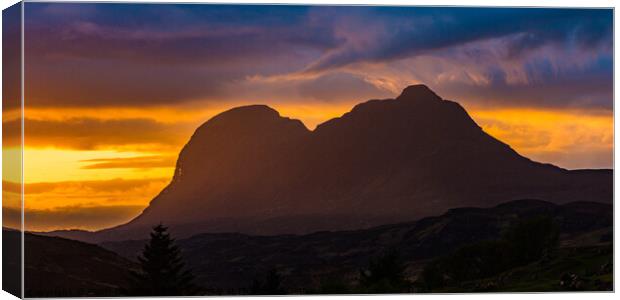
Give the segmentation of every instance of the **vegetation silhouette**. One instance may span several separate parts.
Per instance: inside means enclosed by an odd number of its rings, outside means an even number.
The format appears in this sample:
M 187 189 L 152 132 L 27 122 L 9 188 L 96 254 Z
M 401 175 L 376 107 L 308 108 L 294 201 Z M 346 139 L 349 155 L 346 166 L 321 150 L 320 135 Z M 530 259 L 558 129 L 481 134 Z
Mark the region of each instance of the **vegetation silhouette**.
M 150 241 L 145 245 L 142 253 L 138 258 L 140 270 L 132 272 L 132 283 L 131 287 L 128 291 L 128 295 L 143 296 L 176 296 L 195 295 L 198 291 L 193 282 L 194 277 L 192 273 L 186 269 L 179 249 L 176 245 L 168 232 L 168 228 L 161 223 L 153 228 L 150 234 Z
M 350 286 L 343 278 L 333 277 L 322 279 L 318 289 L 308 292 L 311 294 L 346 294 L 357 293 L 353 286 Z
M 613 289 L 613 216 L 610 204 L 576 203 L 560 206 L 539 201 L 517 201 L 490 209 L 457 209 L 440 217 L 360 231 L 319 233 L 306 236 L 250 236 L 234 234 L 205 234 L 186 240 L 172 242 L 182 249 L 183 260 L 195 275 L 200 295 L 295 294 L 360 294 L 414 292 L 483 292 L 608 291 Z M 141 252 L 149 240 L 131 240 L 118 245 L 110 244 L 94 245 L 62 238 L 26 233 L 26 280 L 30 282 L 25 294 L 31 297 L 60 296 L 121 296 L 165 293 L 150 290 L 147 285 L 128 273 L 139 271 L 144 276 L 141 262 L 124 259 Z M 562 229 L 562 246 L 558 248 L 557 227 Z M 13 234 L 17 241 L 21 233 L 4 231 L 3 239 Z M 415 276 L 417 281 L 411 284 L 397 284 Z M 399 249 L 397 254 L 390 253 L 389 248 Z M 427 264 L 422 273 L 419 266 Z M 249 268 L 260 271 L 248 273 Z M 180 291 L 179 295 L 193 293 Z
M 510 228 L 503 236 L 510 244 L 512 263 L 516 265 L 528 263 L 540 259 L 547 260 L 553 257 L 557 250 L 559 242 L 559 226 L 551 217 L 545 216 L 539 216 L 519 221 L 516 226 Z
M 257 277 L 254 279 L 250 288 L 250 294 L 255 295 L 282 295 L 287 293 L 282 286 L 282 274 L 278 273 L 277 269 L 273 268 L 268 271 L 262 278 Z
M 545 216 L 538 216 L 519 221 L 507 230 L 499 240 L 493 240 L 481 241 L 461 247 L 451 254 L 434 260 L 425 266 L 416 284 L 422 291 L 430 292 L 449 285 L 457 285 L 467 281 L 485 278 L 499 274 L 514 267 L 521 266 L 537 261 L 544 263 L 553 257 L 557 250 L 559 241 L 559 227 L 551 217 Z
M 405 273 L 406 267 L 398 251 L 392 248 L 379 256 L 370 260 L 367 268 L 360 271 L 359 286 L 359 291 L 362 293 L 399 293 L 410 292 L 411 284 L 406 278 Z

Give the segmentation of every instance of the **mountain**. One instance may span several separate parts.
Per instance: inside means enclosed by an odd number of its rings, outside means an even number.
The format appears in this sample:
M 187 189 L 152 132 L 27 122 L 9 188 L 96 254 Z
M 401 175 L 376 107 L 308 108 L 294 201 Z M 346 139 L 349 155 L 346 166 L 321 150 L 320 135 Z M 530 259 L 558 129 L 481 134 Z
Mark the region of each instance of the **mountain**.
M 308 131 L 300 121 L 280 116 L 278 112 L 266 106 L 258 105 L 235 108 L 217 115 L 199 127 L 179 155 L 173 179 L 139 216 L 126 224 L 95 233 L 75 232 L 57 232 L 53 234 L 94 241 L 129 239 L 144 237 L 152 225 L 162 222 L 170 226 L 175 236 L 184 237 L 203 232 L 236 232 L 254 234 L 308 233 L 323 230 L 341 230 L 367 228 L 378 225 L 413 220 L 440 213 L 450 208 L 466 206 L 490 207 L 506 201 L 527 198 L 541 199 L 557 203 L 584 201 L 612 203 L 612 170 L 566 170 L 552 165 L 535 162 L 522 156 L 505 144 L 484 132 L 458 103 L 442 99 L 423 84 L 408 87 L 396 99 L 372 100 L 357 105 L 348 113 L 319 125 L 314 131 Z
M 119 295 L 119 289 L 126 287 L 129 270 L 136 268 L 137 264 L 99 246 L 78 241 L 55 237 L 49 237 L 25 233 L 24 250 L 25 297 L 97 296 L 112 296 Z M 21 232 L 3 229 L 3 241 L 21 241 Z
M 279 274 L 281 291 L 285 293 L 358 293 L 360 270 L 364 270 L 378 257 L 395 248 L 405 269 L 406 279 L 412 283 L 419 279 L 420 272 L 432 261 L 450 255 L 462 247 L 499 238 L 506 230 L 523 221 L 534 220 L 543 216 L 553 221 L 559 229 L 560 248 L 550 261 L 540 261 L 508 271 L 493 279 L 492 291 L 552 291 L 572 289 L 581 284 L 580 290 L 610 290 L 613 286 L 613 250 L 613 208 L 611 204 L 588 202 L 573 202 L 561 205 L 539 200 L 517 200 L 487 208 L 464 207 L 452 209 L 440 215 L 407 222 L 351 231 L 319 232 L 303 235 L 283 235 L 261 236 L 236 233 L 203 233 L 176 241 L 186 264 L 195 275 L 199 293 L 207 295 L 252 293 L 251 285 L 274 270 Z M 119 296 L 128 283 L 128 273 L 138 268 L 136 260 L 148 239 L 106 242 L 97 245 L 61 238 L 25 233 L 25 277 L 27 297 Z M 489 290 L 489 278 L 481 282 L 472 281 L 462 286 L 447 286 L 444 291 L 456 292 L 477 291 L 482 286 Z M 3 242 L 19 241 L 21 232 L 3 229 Z M 578 278 L 569 286 L 560 286 L 561 277 Z
M 613 229 L 613 211 L 611 205 L 591 202 L 576 202 L 560 205 L 538 200 L 517 200 L 489 208 L 456 208 L 438 216 L 424 218 L 419 221 L 388 225 L 354 231 L 320 232 L 304 235 L 255 236 L 236 233 L 205 233 L 177 241 L 187 263 L 197 277 L 196 281 L 213 293 L 246 293 L 253 280 L 275 268 L 283 276 L 282 285 L 291 293 L 306 293 L 330 281 L 343 281 L 350 285 L 354 285 L 360 270 L 366 267 L 371 259 L 390 249 L 397 249 L 406 266 L 406 273 L 411 281 L 415 280 L 426 263 L 433 259 L 452 252 L 464 245 L 499 238 L 504 230 L 519 221 L 526 220 L 539 216 L 547 216 L 557 223 L 560 230 L 561 246 L 566 252 L 573 253 L 588 249 L 603 250 L 610 245 Z M 132 240 L 116 242 L 106 242 L 100 245 L 134 260 L 147 240 Z M 582 264 L 571 261 L 563 264 L 562 270 L 548 275 L 557 283 L 562 273 L 568 271 L 581 272 Z M 611 251 L 600 255 L 604 263 L 611 258 Z M 602 263 L 594 261 L 597 270 Z
M 2 289 L 7 292 L 21 299 L 22 274 L 21 261 L 22 246 L 21 239 L 21 232 L 12 228 L 4 227 L 2 229 L 2 274 L 10 274 L 2 277 Z

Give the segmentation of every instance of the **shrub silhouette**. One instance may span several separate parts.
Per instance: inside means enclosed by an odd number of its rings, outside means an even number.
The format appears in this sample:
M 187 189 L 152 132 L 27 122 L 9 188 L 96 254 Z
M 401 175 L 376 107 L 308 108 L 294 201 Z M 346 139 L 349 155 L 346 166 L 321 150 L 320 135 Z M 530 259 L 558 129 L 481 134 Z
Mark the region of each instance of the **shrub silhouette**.
M 421 289 L 421 291 L 431 291 L 445 286 L 445 273 L 443 269 L 442 262 L 440 259 L 436 259 L 426 265 L 421 273 L 419 278 L 416 282 L 417 287 Z
M 318 294 L 345 294 L 352 293 L 353 291 L 346 281 L 342 279 L 338 278 L 327 278 L 322 280 L 318 289 L 315 293 Z
M 465 246 L 459 249 L 452 255 L 447 258 L 445 262 L 447 277 L 457 282 L 460 282 L 472 279 L 483 278 L 497 274 L 511 266 L 510 257 L 506 255 L 510 245 L 504 241 L 483 241 L 471 245 Z
M 192 282 L 194 277 L 184 266 L 179 248 L 175 245 L 173 240 L 167 231 L 167 228 L 161 224 L 155 226 L 150 234 L 150 240 L 144 247 L 142 254 L 138 258 L 141 270 L 132 272 L 132 288 L 127 292 L 131 295 L 148 296 L 173 296 L 192 295 L 196 293 L 196 288 Z
M 511 227 L 504 235 L 504 239 L 510 244 L 511 256 L 514 259 L 513 264 L 519 265 L 528 263 L 536 260 L 553 256 L 558 246 L 559 240 L 559 228 L 552 218 L 545 216 L 539 216 L 518 222 L 515 226 Z
M 460 247 L 451 254 L 433 261 L 426 265 L 416 283 L 423 291 L 431 291 L 452 284 L 458 284 L 465 281 L 485 278 L 493 276 L 515 267 L 525 265 L 532 262 L 552 257 L 558 246 L 559 228 L 552 218 L 545 216 L 539 216 L 520 221 L 508 229 L 499 240 L 482 241 Z
M 285 292 L 281 285 L 282 285 L 282 277 L 275 268 L 268 271 L 264 278 L 258 278 L 258 277 L 254 279 L 250 288 L 250 294 L 259 295 L 278 295 L 285 294 Z
M 399 254 L 395 249 L 390 249 L 385 253 L 378 257 L 370 260 L 368 268 L 360 271 L 360 278 L 359 280 L 361 291 L 368 293 L 389 293 L 408 292 L 410 287 L 410 282 L 407 281 L 405 275 L 405 265 L 401 259 Z

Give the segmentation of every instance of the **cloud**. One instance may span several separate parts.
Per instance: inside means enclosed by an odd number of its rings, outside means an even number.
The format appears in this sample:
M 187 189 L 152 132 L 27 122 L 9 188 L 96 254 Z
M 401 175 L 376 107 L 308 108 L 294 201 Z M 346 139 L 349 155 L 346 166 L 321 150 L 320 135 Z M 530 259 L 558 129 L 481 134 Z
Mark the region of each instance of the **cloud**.
M 155 168 L 159 168 L 163 167 L 168 168 L 175 165 L 176 157 L 173 156 L 140 156 L 142 157 L 119 158 L 108 158 L 96 159 L 80 160 L 81 163 L 89 163 L 81 168 L 86 169 L 103 169 L 126 168 L 138 168 L 142 169 Z
M 94 4 L 26 2 L 26 100 L 25 141 L 31 156 L 27 167 L 34 168 L 37 181 L 59 181 L 28 183 L 25 188 L 30 211 L 28 225 L 40 229 L 77 227 L 94 229 L 122 223 L 136 214 L 167 184 L 169 179 L 109 179 L 119 177 L 166 176 L 177 150 L 187 141 L 196 127 L 215 114 L 237 105 L 262 103 L 271 105 L 286 115 L 304 120 L 309 127 L 348 111 L 354 104 L 368 99 L 393 97 L 410 84 L 425 83 L 443 97 L 463 104 L 482 127 L 529 157 L 568 168 L 609 167 L 613 161 L 613 42 L 611 9 L 542 9 L 423 7 L 240 5 L 163 5 L 106 3 Z M 6 89 L 2 107 L 14 117 L 4 120 L 4 146 L 19 145 L 19 123 L 15 117 L 19 104 L 17 90 Z M 6 181 L 3 196 L 14 204 L 19 203 L 19 186 Z M 107 180 L 67 181 L 82 176 Z M 132 158 L 116 158 L 111 150 Z M 3 69 L 17 67 L 3 62 Z M 91 150 L 107 150 L 96 155 Z
M 80 14 L 80 5 L 70 4 L 29 3 L 26 39 L 28 98 L 30 107 L 98 107 L 115 106 L 144 107 L 192 102 L 211 103 L 254 101 L 297 101 L 304 97 L 308 101 L 338 98 L 366 100 L 361 91 L 374 95 L 396 93 L 409 84 L 423 82 L 456 97 L 460 91 L 473 101 L 486 101 L 485 94 L 498 95 L 496 106 L 542 101 L 542 105 L 594 107 L 611 106 L 612 11 L 601 9 L 559 9 L 376 7 L 179 5 L 156 6 L 141 4 L 83 4 L 89 9 Z M 561 86 L 571 86 L 571 92 L 561 92 Z
M 503 40 L 487 40 L 436 52 L 432 55 L 424 55 L 382 64 L 367 64 L 344 68 L 347 72 L 362 77 L 368 82 L 398 94 L 403 87 L 413 83 L 425 83 L 443 97 L 473 106 L 500 107 L 519 107 L 604 109 L 611 110 L 613 105 L 612 56 L 589 53 L 576 54 L 557 52 L 547 46 L 535 50 L 531 50 L 529 56 L 518 61 L 504 60 L 506 49 L 502 48 Z
M 378 97 L 386 97 L 391 95 L 391 93 L 366 80 L 363 75 L 346 72 L 334 72 L 317 75 L 308 75 L 294 74 L 279 76 L 257 76 L 249 78 L 244 82 L 239 84 L 239 95 L 248 101 L 254 100 L 261 103 L 266 99 L 273 103 L 283 103 L 296 104 L 301 106 L 322 103 L 335 103 L 358 102 Z
M 320 52 L 338 43 L 329 32 L 329 28 L 309 24 L 301 25 L 305 16 L 304 10 L 286 7 L 265 9 L 257 7 L 256 11 L 267 11 L 266 15 L 254 13 L 245 8 L 240 10 L 211 5 L 204 9 L 191 6 L 98 5 L 95 16 L 87 14 L 81 18 L 55 18 L 46 12 L 52 5 L 29 4 L 26 39 L 26 54 L 30 63 L 26 65 L 29 100 L 31 106 L 96 106 L 115 105 L 136 106 L 185 102 L 200 99 L 227 99 L 235 92 L 234 86 L 225 90 L 223 86 L 256 74 L 274 74 L 300 69 Z M 118 15 L 137 21 L 128 24 L 114 17 Z M 231 14 L 222 19 L 218 12 Z
M 293 52 L 299 49 L 312 49 L 321 50 L 334 46 L 337 42 L 327 36 L 315 33 L 311 28 L 301 32 L 295 32 L 289 27 L 283 27 L 235 25 L 201 24 L 178 30 L 167 31 L 128 27 L 121 27 L 116 24 L 102 24 L 87 21 L 59 24 L 58 28 L 40 27 L 32 27 L 29 31 L 30 36 L 28 54 L 38 57 L 44 56 L 48 59 L 84 60 L 88 59 L 119 60 L 142 64 L 156 63 L 166 65 L 208 65 L 212 67 L 237 67 L 249 63 L 263 65 L 265 58 L 273 59 L 276 55 L 290 57 L 286 52 Z
M 176 149 L 188 140 L 194 126 L 193 124 L 175 123 L 177 124 L 163 123 L 150 119 L 105 119 L 83 118 L 72 118 L 64 120 L 48 120 L 26 119 L 24 123 L 26 140 L 24 144 L 28 147 L 53 147 L 69 149 L 91 150 L 114 147 L 118 149 L 122 148 L 165 149 Z M 15 129 L 20 125 L 19 119 L 2 123 L 8 136 L 4 137 L 5 146 L 18 145 L 20 140 L 20 131 Z
M 5 227 L 15 229 L 20 229 L 22 224 L 21 220 L 21 210 L 16 208 L 8 207 L 3 206 L 2 211 L 2 215 L 3 225 L 2 223 L 3 228 Z
M 356 19 L 352 17 L 344 30 L 350 31 L 344 35 L 350 38 L 340 47 L 328 52 L 309 66 L 308 71 L 317 71 L 341 67 L 358 62 L 381 62 L 428 54 L 432 52 L 473 42 L 519 34 L 518 38 L 513 38 L 507 45 L 510 49 L 509 53 L 514 57 L 525 49 L 537 48 L 545 44 L 557 44 L 569 48 L 589 48 L 601 45 L 611 48 L 611 29 L 612 15 L 611 10 L 572 10 L 550 9 L 480 8 L 418 8 L 409 10 L 401 8 L 377 8 L 375 13 L 366 12 L 377 17 L 370 21 L 365 14 Z M 368 31 L 373 37 L 369 42 Z
M 119 224 L 125 222 L 139 214 L 152 198 L 160 192 L 165 185 L 169 183 L 170 178 L 154 178 L 150 179 L 123 179 L 47 182 L 26 183 L 24 187 L 25 194 L 24 199 L 26 211 L 25 223 L 28 230 L 47 230 L 73 228 L 88 229 L 98 229 Z M 20 224 L 19 203 L 14 201 L 15 205 L 4 203 L 3 210 L 3 219 L 14 228 Z M 16 183 L 3 180 L 3 199 L 19 197 L 20 185 Z
M 16 193 L 18 194 L 21 193 L 21 184 L 15 182 L 7 181 L 3 180 L 2 183 L 3 185 L 2 190 L 3 192 Z
M 316 79 L 304 81 L 299 84 L 299 91 L 302 98 L 334 102 L 355 99 L 359 100 L 369 98 L 373 98 L 379 95 L 386 93 L 364 79 L 348 73 L 332 73 L 318 77 Z
M 21 5 L 18 3 L 2 11 L 2 24 L 3 28 L 2 33 L 3 50 L 2 57 L 2 107 L 4 111 L 16 107 L 20 107 L 21 103 L 21 39 Z
M 120 179 L 99 180 L 73 181 L 45 182 L 25 183 L 24 190 L 27 195 L 44 194 L 54 192 L 60 192 L 70 190 L 82 190 L 84 193 L 96 191 L 104 191 L 107 193 L 124 193 L 150 189 L 153 184 L 157 185 L 161 185 L 169 182 L 169 178 L 141 179 Z M 3 190 L 9 192 L 20 193 L 20 184 L 3 180 Z
M 545 163 L 550 162 L 564 168 L 570 169 L 589 168 L 609 168 L 613 166 L 613 113 L 606 111 L 593 112 L 578 110 L 553 110 L 515 109 L 481 110 L 471 109 L 471 114 L 484 131 L 508 144 L 514 149 L 528 158 Z
M 559 54 L 552 58 L 536 57 L 525 61 L 521 64 L 503 64 L 498 60 L 490 60 L 485 64 L 474 66 L 467 65 L 463 68 L 456 65 L 454 69 L 466 70 L 468 73 L 484 80 L 480 82 L 469 80 L 459 80 L 440 83 L 441 89 L 447 94 L 455 99 L 468 101 L 479 106 L 512 106 L 550 108 L 565 108 L 612 109 L 613 103 L 612 63 L 610 59 L 604 58 L 581 58 Z M 580 65 L 579 61 L 586 61 Z
M 531 159 L 544 162 L 547 161 L 554 161 L 554 163 L 569 169 L 589 169 L 612 168 L 613 164 L 613 153 L 609 149 L 587 149 L 583 150 L 579 149 L 573 149 L 570 151 L 541 151 L 531 155 Z
M 129 221 L 142 211 L 143 206 L 119 205 L 115 206 L 71 206 L 59 207 L 52 209 L 26 209 L 24 221 L 26 230 L 35 231 L 46 231 L 70 228 L 74 229 L 93 230 L 114 226 Z M 6 213 L 10 216 L 18 213 L 20 211 L 10 210 Z

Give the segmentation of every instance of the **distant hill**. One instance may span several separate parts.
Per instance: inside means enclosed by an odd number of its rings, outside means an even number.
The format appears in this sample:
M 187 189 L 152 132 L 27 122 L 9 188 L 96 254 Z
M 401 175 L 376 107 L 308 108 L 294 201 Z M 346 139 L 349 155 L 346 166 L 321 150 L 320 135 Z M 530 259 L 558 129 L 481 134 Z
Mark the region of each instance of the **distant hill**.
M 425 218 L 415 222 L 386 225 L 362 230 L 330 232 L 321 232 L 305 235 L 254 236 L 237 233 L 201 234 L 177 241 L 188 264 L 197 276 L 197 282 L 209 289 L 213 293 L 246 293 L 252 282 L 272 269 L 277 269 L 283 276 L 283 284 L 290 293 L 307 292 L 333 280 L 354 284 L 361 269 L 367 266 L 370 259 L 389 249 L 397 249 L 406 263 L 409 279 L 413 281 L 429 260 L 452 252 L 459 247 L 466 244 L 498 238 L 506 228 L 517 221 L 543 215 L 551 217 L 560 226 L 561 246 L 573 249 L 610 245 L 613 223 L 612 206 L 608 204 L 577 202 L 560 205 L 538 200 L 519 200 L 488 208 L 464 208 L 452 209 L 439 216 Z M 100 245 L 131 259 L 135 259 L 145 241 L 141 240 L 107 242 Z M 572 262 L 562 272 L 582 268 L 582 265 Z M 549 277 L 559 280 L 562 273 L 554 271 Z M 610 259 L 611 254 L 603 254 Z
M 446 286 L 444 292 L 475 291 L 482 287 L 492 291 L 549 291 L 564 290 L 572 286 L 560 286 L 560 279 L 578 274 L 578 283 L 583 282 L 582 290 L 609 290 L 613 281 L 613 254 L 611 250 L 613 234 L 613 205 L 593 202 L 574 202 L 560 205 L 538 200 L 518 200 L 487 208 L 474 208 L 468 207 L 451 209 L 442 215 L 424 218 L 418 221 L 380 226 L 362 230 L 323 232 L 301 235 L 258 236 L 235 233 L 207 233 L 176 240 L 187 266 L 196 276 L 196 283 L 200 288 L 200 294 L 248 294 L 254 281 L 261 278 L 274 269 L 280 274 L 282 290 L 287 293 L 316 293 L 326 286 L 355 286 L 359 279 L 360 271 L 367 267 L 371 260 L 391 249 L 397 250 L 406 266 L 405 274 L 410 282 L 414 282 L 424 267 L 432 260 L 451 253 L 464 245 L 496 239 L 517 222 L 541 216 L 549 216 L 560 228 L 560 253 L 553 261 L 542 264 L 536 263 L 506 272 L 496 279 L 481 281 L 472 281 L 463 286 Z M 137 269 L 136 258 L 146 243 L 146 239 L 102 243 L 97 245 L 62 238 L 48 237 L 25 233 L 26 297 L 69 296 L 118 296 L 120 288 L 127 287 L 129 270 Z M 19 241 L 19 231 L 2 230 L 4 241 Z
M 95 245 L 63 238 L 39 236 L 34 234 L 25 233 L 25 297 L 96 296 L 117 296 L 120 288 L 126 287 L 129 269 L 136 268 L 136 264 L 110 251 Z M 3 239 L 14 241 L 20 241 L 20 231 L 3 230 Z
M 21 252 L 22 254 L 21 232 L 11 228 L 3 227 L 2 244 L 2 274 L 9 274 L 2 277 L 2 289 L 21 299 L 21 282 L 22 278 L 21 269 Z
M 458 103 L 442 99 L 423 84 L 408 87 L 395 99 L 373 100 L 357 105 L 348 113 L 319 125 L 314 131 L 310 131 L 298 120 L 281 117 L 277 111 L 262 105 L 238 107 L 217 115 L 199 127 L 179 155 L 173 179 L 139 216 L 126 224 L 94 233 L 74 231 L 51 233 L 93 242 L 140 238 L 146 235 L 152 225 L 162 222 L 171 226 L 175 235 L 184 237 L 203 232 L 235 232 L 251 234 L 276 234 L 307 233 L 324 230 L 351 230 L 398 222 L 405 222 L 441 213 L 450 208 L 466 206 L 490 207 L 506 201 L 528 198 L 541 199 L 559 204 L 575 201 L 611 203 L 613 193 L 612 170 L 566 170 L 552 165 L 535 162 L 520 155 L 507 145 L 485 133 Z

